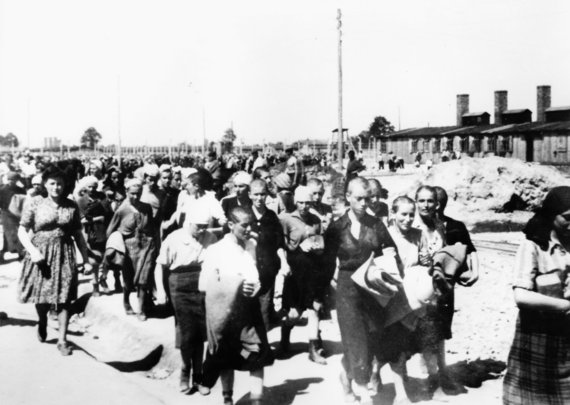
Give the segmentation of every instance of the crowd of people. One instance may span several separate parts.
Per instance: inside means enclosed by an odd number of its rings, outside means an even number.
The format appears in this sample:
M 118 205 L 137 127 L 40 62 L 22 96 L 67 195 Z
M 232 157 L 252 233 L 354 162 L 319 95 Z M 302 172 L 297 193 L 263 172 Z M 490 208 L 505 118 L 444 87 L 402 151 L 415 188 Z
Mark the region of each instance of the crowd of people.
M 335 309 L 344 353 L 340 381 L 347 400 L 371 405 L 374 392 L 382 385 L 379 369 L 388 363 L 392 371 L 397 404 L 411 403 L 406 392 L 406 362 L 413 354 L 421 354 L 427 374 L 426 389 L 430 391 L 460 392 L 465 389 L 448 373 L 445 357 L 445 341 L 451 339 L 455 283 L 471 287 L 479 278 L 478 255 L 464 224 L 444 214 L 448 198 L 444 188 L 422 185 L 413 196 L 397 196 L 389 207 L 386 202 L 387 193 L 378 180 L 362 177 L 363 165 L 351 154 L 344 191 L 324 198 L 329 185 L 317 176 L 309 176 L 294 151 L 288 150 L 283 171 L 277 171 L 272 161 L 258 155 L 233 168 L 211 151 L 204 161 L 187 164 L 154 158 L 125 160 L 120 166 L 114 157 L 91 160 L 34 161 L 27 155 L 15 161 L 5 157 L 0 169 L 5 183 L 0 190 L 0 205 L 4 239 L 3 252 L 16 252 L 23 265 L 18 291 L 20 302 L 35 304 L 38 316 L 37 338 L 46 342 L 48 313 L 55 312 L 59 322 L 57 349 L 65 356 L 73 352 L 66 336 L 72 302 L 77 299 L 78 273 L 91 274 L 94 295 L 122 293 L 125 316 L 136 316 L 142 323 L 152 314 L 158 302 L 172 309 L 181 358 L 180 391 L 207 395 L 220 378 L 225 405 L 232 404 L 234 369 L 250 372 L 251 403 L 262 403 L 264 370 L 290 351 L 290 333 L 305 315 L 308 360 L 320 365 L 328 364 L 319 323 Z M 534 403 L 532 399 L 568 398 L 567 373 L 568 361 L 548 356 L 568 349 L 566 319 L 570 302 L 562 297 L 546 297 L 537 290 L 539 276 L 553 272 L 552 260 L 566 264 L 565 249 L 569 249 L 570 188 L 559 188 L 548 195 L 542 215 L 527 225 L 527 239 L 518 255 L 515 300 L 522 309 L 505 382 L 505 403 Z M 277 326 L 281 329 L 280 342 L 271 345 L 266 333 Z M 537 370 L 545 372 L 541 387 L 529 376 Z M 538 361 L 524 354 L 536 350 Z M 137 299 L 134 307 L 129 300 L 134 291 Z M 113 273 L 113 289 L 109 285 L 108 274 Z M 282 298 L 280 308 L 275 305 L 277 295 Z

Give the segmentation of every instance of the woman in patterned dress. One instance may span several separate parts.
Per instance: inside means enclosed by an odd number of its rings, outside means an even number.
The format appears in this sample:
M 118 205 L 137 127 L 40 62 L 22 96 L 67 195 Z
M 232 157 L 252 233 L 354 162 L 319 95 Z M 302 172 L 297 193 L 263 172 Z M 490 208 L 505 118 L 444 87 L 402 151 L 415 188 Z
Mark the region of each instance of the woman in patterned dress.
M 570 265 L 570 187 L 555 187 L 547 195 L 541 208 L 523 229 L 526 238 L 519 247 L 515 260 L 513 287 L 515 301 L 519 309 L 514 338 L 509 354 L 503 388 L 503 403 L 507 405 L 523 405 L 542 404 L 561 405 L 570 403 L 570 308 L 568 276 Z
M 71 348 L 67 340 L 67 330 L 69 318 L 69 307 L 72 301 L 77 298 L 77 281 L 75 240 L 81 251 L 85 263 L 87 263 L 87 247 L 81 231 L 81 227 L 77 205 L 66 196 L 66 182 L 67 176 L 56 167 L 50 167 L 43 173 L 43 182 L 47 193 L 46 197 L 36 196 L 25 205 L 18 232 L 19 239 L 26 250 L 21 277 L 19 283 L 19 299 L 24 303 L 34 303 L 39 317 L 38 328 L 38 339 L 43 343 L 47 336 L 47 316 L 51 306 L 55 305 L 59 321 L 59 337 L 57 347 L 63 356 L 71 354 Z M 89 263 L 84 266 L 90 268 Z M 30 237 L 30 231 L 34 234 Z
M 124 241 L 125 249 L 125 262 L 123 266 L 123 280 L 125 285 L 123 291 L 123 304 L 127 315 L 134 315 L 135 313 L 130 305 L 129 298 L 131 291 L 136 287 L 139 306 L 139 312 L 137 316 L 140 321 L 147 321 L 145 303 L 153 284 L 153 273 L 157 255 L 156 240 L 158 233 L 157 225 L 153 219 L 152 208 L 147 204 L 140 201 L 143 187 L 142 180 L 132 179 L 126 183 L 127 198 L 116 211 L 107 229 L 107 238 L 115 231 L 120 233 Z

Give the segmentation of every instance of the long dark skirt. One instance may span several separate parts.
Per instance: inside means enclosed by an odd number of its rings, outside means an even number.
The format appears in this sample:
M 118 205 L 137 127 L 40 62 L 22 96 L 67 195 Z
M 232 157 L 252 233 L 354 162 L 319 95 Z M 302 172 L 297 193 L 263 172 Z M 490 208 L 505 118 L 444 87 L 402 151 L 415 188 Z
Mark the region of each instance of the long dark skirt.
M 15 252 L 20 255 L 24 253 L 24 249 L 20 242 L 17 234 L 19 226 L 19 218 L 14 215 L 10 212 L 4 209 L 0 214 L 3 230 L 3 252 Z
M 518 318 L 516 327 L 515 336 L 509 354 L 506 374 L 504 379 L 503 392 L 503 403 L 509 405 L 523 405 L 546 404 L 559 405 L 570 404 L 570 335 L 566 333 L 555 334 L 524 331 Z
M 437 352 L 439 343 L 452 337 L 452 323 L 454 308 L 454 292 L 439 298 L 436 304 L 427 307 L 425 316 L 419 319 L 416 329 L 412 334 L 412 349 L 416 352 L 424 352 L 426 351 Z
M 301 312 L 308 308 L 313 308 L 313 303 L 316 302 L 322 303 L 328 290 L 331 277 L 322 270 L 322 261 L 321 256 L 315 254 L 303 252 L 299 249 L 288 253 L 287 260 L 291 268 L 291 275 L 285 279 L 283 289 L 283 309 L 295 308 Z

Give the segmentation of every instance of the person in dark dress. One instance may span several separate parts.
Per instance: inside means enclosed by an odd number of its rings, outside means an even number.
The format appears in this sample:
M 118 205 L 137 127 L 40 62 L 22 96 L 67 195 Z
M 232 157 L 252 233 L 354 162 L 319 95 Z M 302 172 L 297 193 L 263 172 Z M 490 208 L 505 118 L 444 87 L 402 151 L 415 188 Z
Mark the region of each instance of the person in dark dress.
M 355 394 L 360 397 L 360 403 L 372 404 L 367 385 L 370 379 L 373 356 L 381 357 L 379 347 L 385 315 L 383 308 L 370 296 L 356 285 L 351 278 L 352 274 L 373 255 L 375 257 L 386 255 L 396 255 L 395 244 L 384 224 L 378 219 L 366 214 L 370 193 L 370 186 L 366 179 L 357 177 L 348 184 L 346 196 L 351 208 L 329 227 L 325 235 L 325 265 L 328 271 L 333 272 L 338 258 L 339 264 L 337 287 L 337 314 L 344 354 L 342 364 L 341 382 L 347 396 L 353 395 L 350 381 L 354 381 Z
M 0 263 L 4 262 L 4 253 L 8 252 L 12 252 L 18 253 L 19 258 L 23 257 L 23 247 L 18 238 L 18 229 L 20 219 L 16 212 L 10 211 L 10 205 L 14 200 L 20 199 L 22 203 L 26 194 L 25 190 L 16 184 L 20 179 L 20 175 L 15 172 L 9 172 L 6 176 L 8 183 L 0 186 L 0 214 L 3 230 L 3 246 L 0 252 Z M 15 204 L 19 206 L 23 204 Z
M 282 309 L 287 315 L 281 329 L 281 343 L 280 348 L 283 355 L 288 351 L 291 330 L 303 312 L 307 311 L 308 323 L 307 328 L 309 344 L 309 359 L 319 364 L 327 364 L 323 351 L 319 347 L 319 324 L 323 302 L 333 273 L 327 272 L 323 267 L 323 257 L 324 241 L 320 231 L 321 227 L 321 219 L 309 212 L 312 202 L 312 195 L 306 186 L 299 186 L 295 191 L 295 202 L 297 209 L 292 213 L 282 213 L 279 218 L 283 228 L 284 240 L 290 272 L 285 279 L 283 289 Z
M 103 193 L 97 191 L 98 181 L 96 177 L 92 176 L 88 176 L 81 179 L 74 194 L 75 199 L 79 209 L 80 217 L 83 227 L 84 233 L 89 249 L 90 262 L 93 269 L 93 296 L 98 296 L 100 292 L 99 287 L 102 287 L 101 291 L 106 293 L 109 291 L 106 284 L 106 280 L 99 278 L 99 268 L 103 261 L 106 239 L 106 229 L 113 215 L 113 213 L 110 203 Z M 101 275 L 106 274 L 102 270 Z
M 355 177 L 357 177 L 360 172 L 366 169 L 360 160 L 356 159 L 354 150 L 350 150 L 348 153 L 349 160 L 347 164 L 346 177 L 346 185 L 348 185 L 351 180 Z
M 465 286 L 471 286 L 478 280 L 479 274 L 479 262 L 477 252 L 472 242 L 468 231 L 464 223 L 447 216 L 444 213 L 448 200 L 448 195 L 444 188 L 437 186 L 434 187 L 437 196 L 437 215 L 443 226 L 447 246 L 459 243 L 466 245 L 468 254 L 467 263 L 468 267 L 471 272 L 470 278 L 465 281 L 459 281 L 459 283 Z M 440 317 L 440 322 L 437 323 L 442 327 L 444 339 L 451 339 L 452 335 L 452 322 L 454 311 L 454 291 L 453 290 L 438 300 L 437 304 Z M 445 350 L 444 342 L 443 341 L 438 357 L 438 365 L 441 385 L 445 387 L 448 391 L 453 390 L 461 391 L 461 389 L 452 379 L 446 371 Z
M 259 274 L 261 286 L 259 297 L 263 319 L 267 331 L 277 320 L 277 315 L 275 311 L 273 299 L 274 299 L 275 284 L 276 276 L 282 265 L 281 257 L 284 257 L 283 244 L 283 229 L 277 215 L 266 207 L 265 202 L 267 195 L 267 184 L 264 180 L 259 179 L 251 181 L 249 195 L 252 202 L 251 210 L 254 220 L 252 223 L 252 233 L 257 241 L 256 252 L 256 263 Z

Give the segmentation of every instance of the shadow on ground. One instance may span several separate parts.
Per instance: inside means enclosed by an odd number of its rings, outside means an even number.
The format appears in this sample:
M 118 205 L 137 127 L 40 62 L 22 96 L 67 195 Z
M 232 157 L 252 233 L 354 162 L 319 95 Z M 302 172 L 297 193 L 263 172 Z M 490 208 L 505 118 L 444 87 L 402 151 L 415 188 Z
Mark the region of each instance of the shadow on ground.
M 484 381 L 499 378 L 507 367 L 504 362 L 491 359 L 482 360 L 482 358 L 471 362 L 463 361 L 448 366 L 448 371 L 453 380 L 463 387 L 474 388 L 479 388 Z M 427 401 L 435 399 L 434 393 L 429 390 L 428 380 L 409 377 L 406 383 L 406 391 L 411 401 L 414 402 Z M 378 393 L 374 398 L 374 404 L 379 405 L 388 405 L 393 404 L 395 393 L 394 385 L 391 383 L 382 386 Z M 442 392 L 447 396 L 454 396 L 461 395 L 462 391 L 456 392 L 452 392 L 444 387 Z M 446 402 L 444 397 L 438 396 L 437 400 Z
M 315 377 L 316 378 L 305 378 L 293 380 L 289 379 L 282 384 L 271 387 L 266 387 L 264 391 L 263 398 L 264 403 L 285 405 L 292 404 L 297 395 L 303 395 L 304 393 L 311 384 L 321 383 L 324 379 Z M 245 405 L 250 403 L 249 393 L 237 400 L 236 405 Z
M 163 346 L 159 345 L 144 358 L 136 361 L 126 362 L 115 361 L 111 362 L 104 363 L 122 372 L 126 372 L 147 371 L 151 369 L 159 363 L 163 350 Z
M 8 317 L 4 319 L 0 319 L 0 327 L 5 326 L 35 326 L 37 325 L 37 321 L 25 319 L 12 318 Z

